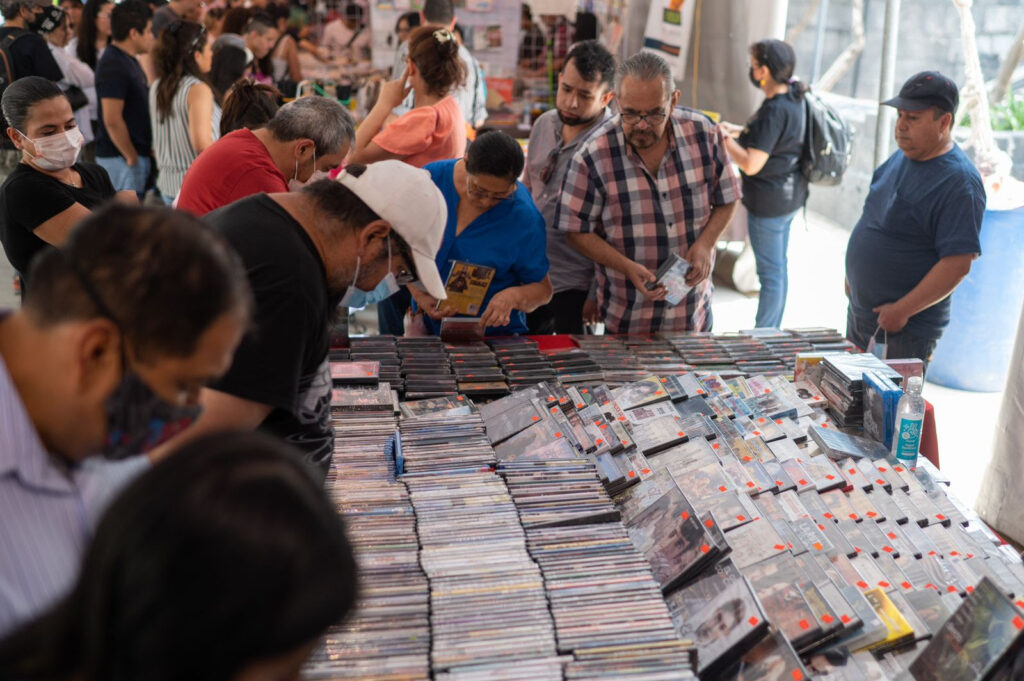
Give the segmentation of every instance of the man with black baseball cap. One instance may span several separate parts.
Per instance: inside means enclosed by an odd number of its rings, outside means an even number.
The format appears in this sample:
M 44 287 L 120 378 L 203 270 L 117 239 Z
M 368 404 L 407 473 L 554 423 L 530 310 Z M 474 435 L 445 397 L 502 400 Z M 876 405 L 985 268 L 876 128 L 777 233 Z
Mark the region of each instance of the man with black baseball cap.
M 847 338 L 865 350 L 872 343 L 886 343 L 887 358 L 918 357 L 927 363 L 950 317 L 950 294 L 969 271 L 973 260 L 980 255 L 980 230 L 986 195 L 978 171 L 952 138 L 953 121 L 959 98 L 957 86 L 947 77 L 931 70 L 910 77 L 897 96 L 882 103 L 899 110 L 894 134 L 899 149 L 875 171 L 861 217 L 850 236 L 846 258 L 846 286 L 849 299 Z

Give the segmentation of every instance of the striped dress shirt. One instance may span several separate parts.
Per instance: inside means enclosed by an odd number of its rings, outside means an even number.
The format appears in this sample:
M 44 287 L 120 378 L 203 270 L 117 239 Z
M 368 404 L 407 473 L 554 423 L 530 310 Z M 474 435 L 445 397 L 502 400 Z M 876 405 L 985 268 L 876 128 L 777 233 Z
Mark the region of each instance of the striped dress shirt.
M 655 177 L 649 172 L 640 156 L 626 141 L 618 115 L 606 122 L 591 135 L 570 161 L 555 219 L 555 227 L 563 232 L 595 233 L 627 257 L 654 272 L 674 251 L 683 255 L 705 228 L 713 209 L 741 199 L 740 180 L 731 165 L 722 134 L 708 117 L 692 109 L 676 108 L 666 129 L 669 139 L 668 149 Z M 660 331 L 709 331 L 712 325 L 710 277 L 696 286 L 678 306 L 647 300 L 625 275 L 599 264 L 596 269 L 598 305 L 609 333 L 646 335 Z
M 149 466 L 145 456 L 115 462 L 92 458 L 74 467 L 64 463 L 45 449 L 3 362 L 0 357 L 0 640 L 17 626 L 40 614 L 70 590 L 77 576 L 82 555 L 102 511 L 121 488 Z

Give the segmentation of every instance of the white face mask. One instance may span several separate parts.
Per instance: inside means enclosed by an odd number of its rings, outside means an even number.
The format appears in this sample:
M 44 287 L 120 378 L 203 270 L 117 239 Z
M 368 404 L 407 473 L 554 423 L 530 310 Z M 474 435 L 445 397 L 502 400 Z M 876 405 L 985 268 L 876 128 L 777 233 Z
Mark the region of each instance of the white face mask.
M 310 176 L 305 182 L 298 179 L 298 160 L 296 160 L 293 178 L 288 183 L 289 191 L 298 191 L 307 185 L 322 179 L 327 179 L 330 175 L 325 171 L 321 171 L 316 168 L 316 154 L 314 149 L 313 158 L 313 165 L 314 169 Z
M 23 138 L 31 142 L 38 154 L 34 155 L 25 150 L 34 165 L 43 170 L 50 171 L 57 171 L 71 167 L 78 159 L 79 154 L 84 142 L 84 138 L 80 130 L 76 127 L 68 130 L 61 134 L 33 139 L 19 131 Z

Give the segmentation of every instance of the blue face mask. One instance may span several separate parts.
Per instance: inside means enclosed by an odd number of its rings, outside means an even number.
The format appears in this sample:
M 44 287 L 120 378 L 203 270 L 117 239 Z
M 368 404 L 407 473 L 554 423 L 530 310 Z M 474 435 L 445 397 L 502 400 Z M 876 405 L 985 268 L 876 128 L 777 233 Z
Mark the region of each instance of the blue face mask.
M 363 308 L 382 301 L 390 297 L 399 291 L 399 285 L 392 270 L 391 240 L 388 236 L 388 273 L 372 291 L 365 291 L 356 287 L 361 261 L 358 255 L 356 271 L 352 281 L 339 305 L 351 308 Z

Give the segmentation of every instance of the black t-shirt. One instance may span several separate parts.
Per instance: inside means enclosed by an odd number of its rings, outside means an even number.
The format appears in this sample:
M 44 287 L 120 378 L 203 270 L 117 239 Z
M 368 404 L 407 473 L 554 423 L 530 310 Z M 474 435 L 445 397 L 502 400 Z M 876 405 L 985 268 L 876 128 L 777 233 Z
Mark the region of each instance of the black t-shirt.
M 77 203 L 92 209 L 112 198 L 116 193 L 105 170 L 97 165 L 81 161 L 72 166 L 82 178 L 83 188 L 74 188 L 23 163 L 19 164 L 0 187 L 0 241 L 10 262 L 18 272 L 25 273 L 33 255 L 50 246 L 35 234 L 35 230 L 42 224 Z
M 760 172 L 751 176 L 742 173 L 743 203 L 752 214 L 762 217 L 776 217 L 795 211 L 805 203 L 807 195 L 807 183 L 800 170 L 799 163 L 804 145 L 804 102 L 792 92 L 765 100 L 746 126 L 738 139 L 740 145 L 748 149 L 754 148 L 769 153 L 769 158 Z
M 226 375 L 212 384 L 211 388 L 248 400 L 268 405 L 274 408 L 259 428 L 283 439 L 304 452 L 306 460 L 318 468 L 321 475 L 326 475 L 333 454 L 333 431 L 330 420 L 331 381 L 328 362 L 330 313 L 331 309 L 323 262 L 307 233 L 288 212 L 265 194 L 257 194 L 210 213 L 204 219 L 225 235 L 240 255 L 246 269 L 255 299 L 254 328 L 243 340 Z
M 64 76 L 60 68 L 54 59 L 44 38 L 40 35 L 26 29 L 5 26 L 0 28 L 0 41 L 12 34 L 20 34 L 10 45 L 8 50 L 10 55 L 12 75 L 14 80 L 29 76 L 39 76 L 55 82 L 62 80 Z M 5 134 L 0 139 L 0 148 L 11 150 L 16 149 Z M 7 125 L 0 114 L 1 129 L 5 130 Z
M 95 75 L 95 82 L 98 99 L 119 99 L 124 101 L 122 116 L 126 123 L 131 141 L 138 155 L 144 157 L 150 155 L 152 143 L 152 131 L 148 103 L 148 88 L 145 74 L 137 59 L 113 45 L 109 45 L 104 51 L 97 64 Z M 122 156 L 111 139 L 103 121 L 101 108 L 96 136 L 96 156 L 107 158 Z

